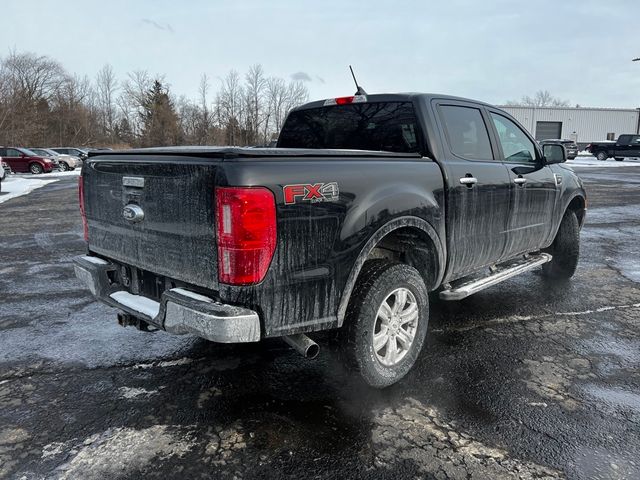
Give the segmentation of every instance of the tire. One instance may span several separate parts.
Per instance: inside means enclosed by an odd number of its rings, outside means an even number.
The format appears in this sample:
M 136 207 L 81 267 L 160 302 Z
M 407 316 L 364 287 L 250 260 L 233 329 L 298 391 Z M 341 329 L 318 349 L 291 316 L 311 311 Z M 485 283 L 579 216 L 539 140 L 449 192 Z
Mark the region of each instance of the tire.
M 29 166 L 29 171 L 33 174 L 42 174 L 43 172 L 44 171 L 42 166 L 38 163 L 31 163 Z
M 429 311 L 428 293 L 423 280 L 416 269 L 406 264 L 384 260 L 372 260 L 365 263 L 359 276 L 348 306 L 344 325 L 340 333 L 340 352 L 347 368 L 360 374 L 367 384 L 376 388 L 384 388 L 397 382 L 407 374 L 414 365 L 423 346 L 428 327 Z M 382 312 L 393 312 L 390 319 L 384 320 Z M 395 312 L 403 312 L 408 320 L 404 320 Z M 374 337 L 379 338 L 378 349 L 374 346 Z
M 65 162 L 60 162 L 59 165 L 61 171 L 66 172 L 64 171 L 69 171 L 70 169 L 69 165 Z
M 596 154 L 596 158 L 601 161 L 606 161 L 608 157 L 608 156 L 606 153 L 606 152 L 601 151 Z
M 552 244 L 545 252 L 550 254 L 554 257 L 551 261 L 543 265 L 543 272 L 546 277 L 556 279 L 569 279 L 574 275 L 579 261 L 579 224 L 575 212 L 571 211 L 567 211 L 562 220 L 556 236 Z
M 615 160 L 618 161 L 623 161 L 624 159 L 624 157 L 615 157 Z

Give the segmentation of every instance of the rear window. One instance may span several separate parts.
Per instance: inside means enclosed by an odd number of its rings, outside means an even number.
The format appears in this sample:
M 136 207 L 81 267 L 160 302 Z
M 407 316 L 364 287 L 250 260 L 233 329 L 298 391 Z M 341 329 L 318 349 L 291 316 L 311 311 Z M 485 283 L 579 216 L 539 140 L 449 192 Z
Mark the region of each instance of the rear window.
M 280 134 L 277 146 L 283 148 L 340 149 L 349 149 L 383 151 L 406 153 L 419 153 L 421 142 L 417 120 L 412 102 L 378 102 L 374 103 L 363 103 L 315 108 L 296 111 L 290 113 Z

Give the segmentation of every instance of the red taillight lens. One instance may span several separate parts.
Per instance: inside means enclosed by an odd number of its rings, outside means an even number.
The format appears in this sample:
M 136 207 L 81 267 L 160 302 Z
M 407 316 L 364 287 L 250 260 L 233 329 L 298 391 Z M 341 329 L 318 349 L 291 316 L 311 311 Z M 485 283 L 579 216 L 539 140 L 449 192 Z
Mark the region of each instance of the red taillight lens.
M 82 220 L 84 240 L 88 242 L 88 226 L 85 212 L 84 197 L 83 177 L 79 175 L 78 182 L 78 191 L 80 211 Z
M 215 203 L 217 234 L 218 266 L 218 278 L 221 283 L 236 285 L 249 285 L 262 281 L 269 267 L 276 246 L 276 218 L 274 197 L 271 191 L 262 187 L 220 187 L 215 189 Z

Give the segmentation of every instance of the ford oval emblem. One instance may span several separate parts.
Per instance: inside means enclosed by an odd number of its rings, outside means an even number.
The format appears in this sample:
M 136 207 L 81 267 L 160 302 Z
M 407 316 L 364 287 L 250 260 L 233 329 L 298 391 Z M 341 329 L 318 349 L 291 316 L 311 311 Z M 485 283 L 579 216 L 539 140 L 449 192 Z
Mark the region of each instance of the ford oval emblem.
M 130 222 L 134 223 L 142 221 L 144 218 L 144 212 L 142 208 L 138 205 L 134 204 L 128 204 L 123 208 L 122 215 L 124 219 Z

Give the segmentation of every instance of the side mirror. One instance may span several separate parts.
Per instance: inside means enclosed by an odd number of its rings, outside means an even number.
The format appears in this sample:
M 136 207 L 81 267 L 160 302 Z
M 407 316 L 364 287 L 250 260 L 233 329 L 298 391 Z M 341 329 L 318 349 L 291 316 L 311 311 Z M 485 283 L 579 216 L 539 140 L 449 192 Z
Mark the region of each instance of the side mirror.
M 552 164 L 562 163 L 566 161 L 566 152 L 564 146 L 556 144 L 548 144 L 543 146 L 543 153 L 545 162 L 547 165 Z

